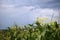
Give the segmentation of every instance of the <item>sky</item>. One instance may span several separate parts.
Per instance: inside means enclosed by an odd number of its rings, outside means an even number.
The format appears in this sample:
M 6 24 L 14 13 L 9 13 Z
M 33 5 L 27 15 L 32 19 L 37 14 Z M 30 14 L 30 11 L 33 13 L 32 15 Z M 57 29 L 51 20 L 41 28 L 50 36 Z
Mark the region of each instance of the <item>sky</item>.
M 15 23 L 17 23 L 19 25 L 23 25 L 33 23 L 37 17 L 44 17 L 48 18 L 49 22 L 50 20 L 52 15 L 54 14 L 53 18 L 54 16 L 54 20 L 56 20 L 58 16 L 58 8 L 60 8 L 60 0 L 0 0 L 0 29 L 3 29 L 14 24 Z

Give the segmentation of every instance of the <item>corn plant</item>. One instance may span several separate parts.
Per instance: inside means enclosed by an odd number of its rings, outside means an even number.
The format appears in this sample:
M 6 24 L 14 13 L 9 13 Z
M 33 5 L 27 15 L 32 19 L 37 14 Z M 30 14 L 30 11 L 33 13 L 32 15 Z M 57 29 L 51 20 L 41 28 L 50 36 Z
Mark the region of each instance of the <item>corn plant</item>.
M 3 31 L 0 33 L 0 40 L 60 40 L 60 24 L 58 24 L 57 22 L 50 22 L 50 23 L 42 24 L 38 22 L 35 22 L 34 24 L 28 24 L 28 25 L 24 25 L 23 28 L 19 27 L 18 25 L 14 25 L 15 26 L 9 27 L 6 29 L 6 31 Z M 34 25 L 34 24 L 36 24 Z M 36 25 L 36 26 L 35 26 Z M 2 34 L 3 33 L 3 34 Z

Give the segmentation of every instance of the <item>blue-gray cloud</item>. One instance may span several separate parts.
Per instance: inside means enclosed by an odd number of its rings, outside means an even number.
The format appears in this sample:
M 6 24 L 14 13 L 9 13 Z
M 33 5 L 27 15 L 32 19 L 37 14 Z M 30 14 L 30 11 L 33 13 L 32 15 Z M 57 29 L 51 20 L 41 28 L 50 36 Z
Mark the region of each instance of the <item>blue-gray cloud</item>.
M 60 8 L 60 0 L 0 0 L 1 2 L 0 3 L 3 4 L 13 4 L 17 6 L 15 7 L 26 6 L 34 6 L 44 8 Z
M 16 7 L 9 5 L 11 6 L 6 5 L 2 7 L 0 8 L 2 8 L 0 14 L 0 27 L 1 25 L 0 29 L 1 28 L 5 27 L 10 26 L 15 22 L 20 25 L 24 24 L 28 24 L 33 22 L 33 20 L 34 22 L 37 17 L 46 17 L 50 19 L 51 19 L 51 15 L 54 13 L 55 16 L 59 16 L 55 13 L 59 13 L 55 10 L 46 8 L 47 9 L 38 8 L 34 9 L 36 8 L 33 6 L 25 6 L 16 8 Z M 33 10 L 32 11 L 32 9 L 33 9 Z
M 57 11 L 52 9 L 55 8 L 60 8 L 60 1 L 58 0 L 0 0 L 0 28 L 4 28 L 4 27 L 12 25 L 14 22 L 18 22 L 16 23 L 19 24 L 19 25 L 32 23 L 36 17 L 43 17 L 51 18 L 52 13 L 55 13 L 54 15 L 54 16 L 58 16 L 59 15 L 55 14 L 59 12 Z M 48 16 L 49 17 L 47 17 L 47 16 Z

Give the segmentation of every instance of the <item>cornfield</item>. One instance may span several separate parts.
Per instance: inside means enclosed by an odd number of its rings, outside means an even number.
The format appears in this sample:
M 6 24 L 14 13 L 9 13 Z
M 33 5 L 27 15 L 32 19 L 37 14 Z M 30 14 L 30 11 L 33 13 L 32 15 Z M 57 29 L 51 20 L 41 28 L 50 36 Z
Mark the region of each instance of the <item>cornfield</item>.
M 58 22 L 53 22 L 42 24 L 38 22 L 33 23 L 35 24 L 31 24 L 25 25 L 21 27 L 15 24 L 14 26 L 10 27 L 9 27 L 5 30 L 0 30 L 0 40 L 60 40 L 60 24 L 56 23 Z

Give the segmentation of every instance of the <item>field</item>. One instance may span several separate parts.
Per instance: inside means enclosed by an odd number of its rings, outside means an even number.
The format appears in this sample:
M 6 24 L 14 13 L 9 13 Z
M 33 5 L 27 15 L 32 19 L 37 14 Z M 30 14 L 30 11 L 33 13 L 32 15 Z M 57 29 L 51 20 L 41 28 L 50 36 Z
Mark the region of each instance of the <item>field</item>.
M 21 27 L 15 24 L 14 26 L 6 28 L 6 30 L 0 30 L 0 40 L 60 40 L 60 24 L 59 24 L 56 22 L 52 22 L 43 24 L 38 22 L 33 23 L 35 24 L 31 24 L 25 25 Z

